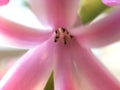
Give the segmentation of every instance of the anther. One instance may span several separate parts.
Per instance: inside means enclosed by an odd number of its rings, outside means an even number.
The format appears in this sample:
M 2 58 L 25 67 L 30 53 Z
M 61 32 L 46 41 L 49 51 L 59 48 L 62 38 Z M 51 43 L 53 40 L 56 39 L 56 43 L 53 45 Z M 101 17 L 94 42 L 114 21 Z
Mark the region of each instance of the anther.
M 59 39 L 59 36 L 54 37 L 57 39 Z
M 64 28 L 61 28 L 63 33 L 66 31 Z
M 56 29 L 55 33 L 57 34 L 58 32 Z
M 64 37 L 64 44 L 66 45 L 67 44 L 66 37 Z
M 57 42 L 59 40 L 60 36 L 59 34 L 56 34 L 54 42 Z
M 64 42 L 65 46 L 67 43 L 65 39 Z
M 69 34 L 68 30 L 67 33 L 68 34 Z
M 73 37 L 71 34 L 70 36 L 71 40 Z
M 56 42 L 60 39 L 59 38 L 57 35 L 54 40 L 54 42 Z
M 56 43 L 57 41 L 55 38 L 54 42 Z

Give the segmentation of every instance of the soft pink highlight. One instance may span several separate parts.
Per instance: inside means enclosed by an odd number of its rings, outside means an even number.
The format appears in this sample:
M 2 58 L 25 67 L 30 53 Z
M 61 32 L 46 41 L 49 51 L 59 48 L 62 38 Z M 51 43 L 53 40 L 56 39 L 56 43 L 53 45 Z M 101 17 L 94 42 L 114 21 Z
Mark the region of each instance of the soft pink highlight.
M 8 4 L 9 0 L 0 0 L 0 6 L 2 6 Z
M 105 5 L 112 6 L 120 5 L 120 0 L 102 0 Z
M 73 25 L 76 19 L 77 14 L 77 10 L 79 6 L 79 2 L 81 1 L 78 0 L 27 0 L 30 4 L 30 6 L 37 17 L 43 25 L 49 25 L 53 27 L 54 28 L 63 27 L 67 27 L 67 28 Z M 64 9 L 61 8 L 65 7 L 64 8 Z M 40 7 L 42 8 L 39 8 Z

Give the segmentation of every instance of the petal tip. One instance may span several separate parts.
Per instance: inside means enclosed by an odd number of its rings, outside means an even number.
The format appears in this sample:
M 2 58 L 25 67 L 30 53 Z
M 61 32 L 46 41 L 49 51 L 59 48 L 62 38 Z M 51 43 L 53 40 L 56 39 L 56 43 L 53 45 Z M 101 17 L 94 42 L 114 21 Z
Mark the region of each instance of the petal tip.
M 0 0 L 0 6 L 1 6 L 5 5 L 9 3 L 9 0 Z
M 120 5 L 120 0 L 102 0 L 103 3 L 108 6 L 115 6 Z

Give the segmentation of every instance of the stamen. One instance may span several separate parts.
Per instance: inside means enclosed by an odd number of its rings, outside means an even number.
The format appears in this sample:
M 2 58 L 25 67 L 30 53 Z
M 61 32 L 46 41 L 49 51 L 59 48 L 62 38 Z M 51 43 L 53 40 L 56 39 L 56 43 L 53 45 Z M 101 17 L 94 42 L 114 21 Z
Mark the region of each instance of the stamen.
M 68 30 L 67 33 L 68 34 L 69 34 Z
M 66 37 L 64 37 L 64 41 L 63 41 L 65 45 L 67 44 Z
M 56 43 L 57 41 L 55 38 L 54 42 Z
M 63 43 L 66 45 L 69 40 L 73 38 L 73 36 L 69 34 L 69 33 L 66 29 L 62 27 L 63 28 L 58 28 L 55 32 L 56 35 L 55 36 L 54 42 L 58 42 L 59 39 L 62 39 Z
M 61 28 L 62 32 L 64 33 L 66 30 L 63 28 Z
M 59 40 L 59 36 L 56 36 L 54 42 L 57 42 Z
M 55 33 L 57 34 L 58 32 L 56 29 Z
M 70 36 L 71 40 L 73 37 L 71 34 Z

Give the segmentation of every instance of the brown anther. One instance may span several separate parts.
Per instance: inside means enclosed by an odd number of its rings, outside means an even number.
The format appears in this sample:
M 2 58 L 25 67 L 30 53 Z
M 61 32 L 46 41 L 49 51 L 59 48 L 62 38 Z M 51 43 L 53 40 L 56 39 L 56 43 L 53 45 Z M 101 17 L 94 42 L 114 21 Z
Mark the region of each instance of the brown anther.
M 57 42 L 56 38 L 55 40 L 54 38 L 54 42 Z
M 67 44 L 66 37 L 64 37 L 64 41 L 63 41 L 65 45 Z
M 67 43 L 65 39 L 64 42 L 65 46 Z
M 71 40 L 73 37 L 71 34 L 70 36 Z
M 66 30 L 63 28 L 61 28 L 62 32 L 64 33 Z
M 57 42 L 59 40 L 59 36 L 56 36 L 54 40 L 54 42 Z
M 57 39 L 59 39 L 59 36 L 54 37 Z
M 69 34 L 68 30 L 67 33 L 68 34 Z
M 56 29 L 55 33 L 57 34 L 58 32 Z

